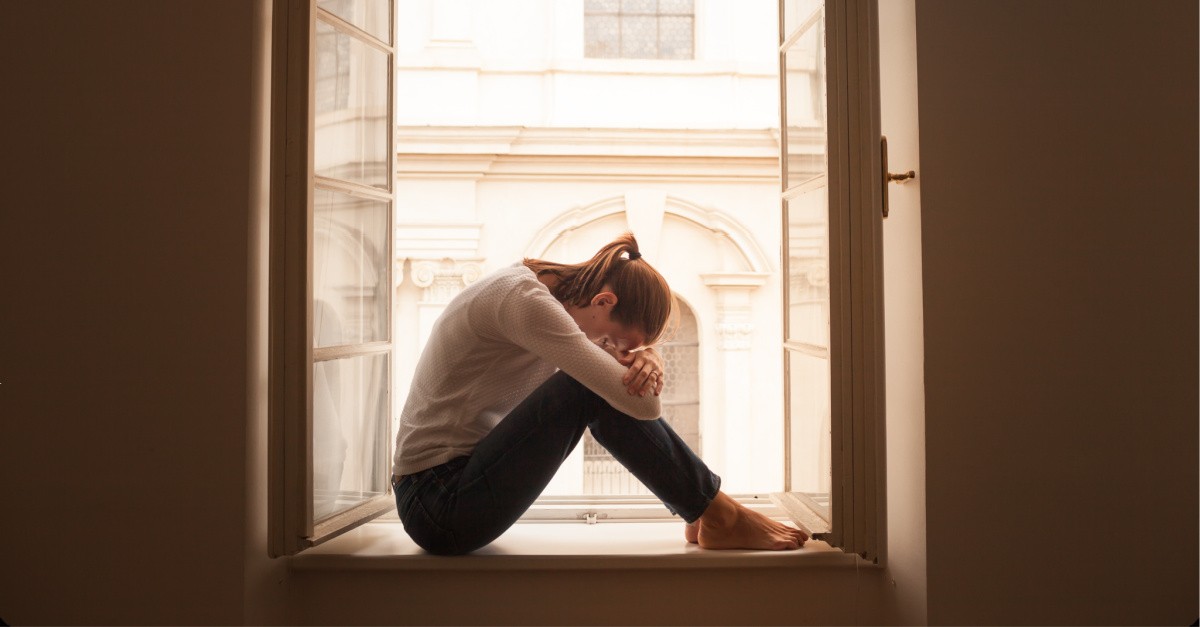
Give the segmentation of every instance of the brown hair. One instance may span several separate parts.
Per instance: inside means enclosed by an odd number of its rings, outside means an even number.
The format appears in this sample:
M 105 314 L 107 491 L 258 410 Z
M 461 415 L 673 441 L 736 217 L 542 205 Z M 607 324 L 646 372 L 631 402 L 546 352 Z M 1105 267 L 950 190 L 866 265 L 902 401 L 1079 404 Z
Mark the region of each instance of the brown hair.
M 605 285 L 618 299 L 611 313 L 612 319 L 619 324 L 638 329 L 646 335 L 646 346 L 652 345 L 662 337 L 672 313 L 673 299 L 669 285 L 659 272 L 641 257 L 636 240 L 632 233 L 627 232 L 601 248 L 589 261 L 577 264 L 565 264 L 537 259 L 525 258 L 523 264 L 539 276 L 550 273 L 560 280 L 551 290 L 552 295 L 562 303 L 583 307 L 588 306 L 595 295 L 605 290 Z

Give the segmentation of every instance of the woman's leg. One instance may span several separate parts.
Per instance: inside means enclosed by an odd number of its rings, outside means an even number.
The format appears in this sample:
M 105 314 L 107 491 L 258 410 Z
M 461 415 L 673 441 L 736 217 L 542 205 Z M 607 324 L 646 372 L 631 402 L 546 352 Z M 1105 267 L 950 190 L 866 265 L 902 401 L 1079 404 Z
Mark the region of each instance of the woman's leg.
M 406 479 L 421 483 L 401 513 L 413 539 L 430 552 L 446 554 L 467 553 L 488 544 L 511 526 L 535 501 L 580 440 L 591 416 L 606 402 L 563 372 L 552 376 L 525 399 L 479 442 L 470 456 L 452 461 Z
M 466 553 L 484 546 L 506 531 L 538 498 L 587 429 L 660 498 L 689 522 L 698 518 L 716 493 L 720 482 L 663 421 L 639 421 L 615 410 L 603 399 L 561 371 L 537 388 L 480 441 L 471 455 L 407 478 L 397 489 L 402 515 L 415 541 L 434 553 Z
M 621 413 L 581 384 L 562 372 L 555 374 L 505 417 L 477 446 L 469 458 L 461 458 L 405 479 L 396 490 L 406 528 L 418 543 L 433 553 L 462 554 L 486 545 L 503 533 L 533 504 L 581 438 L 585 428 L 660 499 L 690 523 L 708 523 L 710 543 L 701 538 L 700 544 L 724 549 L 731 539 L 723 531 L 741 507 L 718 491 L 720 481 L 662 420 L 640 421 Z M 775 541 L 751 543 L 738 539 L 743 548 L 774 548 Z

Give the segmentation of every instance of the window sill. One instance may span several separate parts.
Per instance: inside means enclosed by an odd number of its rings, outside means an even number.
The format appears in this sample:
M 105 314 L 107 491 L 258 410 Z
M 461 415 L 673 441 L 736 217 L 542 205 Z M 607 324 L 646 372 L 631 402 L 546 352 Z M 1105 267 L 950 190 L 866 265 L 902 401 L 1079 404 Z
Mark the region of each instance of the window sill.
M 517 570 L 688 569 L 818 567 L 855 566 L 858 559 L 820 541 L 810 540 L 801 550 L 780 552 L 731 550 L 709 551 L 684 541 L 682 523 L 677 520 L 666 522 L 603 522 L 591 525 L 577 522 L 519 523 L 487 547 L 466 556 L 448 557 L 430 555 L 414 544 L 397 519 L 384 519 L 360 527 L 319 546 L 307 550 L 291 559 L 290 568 L 294 570 Z

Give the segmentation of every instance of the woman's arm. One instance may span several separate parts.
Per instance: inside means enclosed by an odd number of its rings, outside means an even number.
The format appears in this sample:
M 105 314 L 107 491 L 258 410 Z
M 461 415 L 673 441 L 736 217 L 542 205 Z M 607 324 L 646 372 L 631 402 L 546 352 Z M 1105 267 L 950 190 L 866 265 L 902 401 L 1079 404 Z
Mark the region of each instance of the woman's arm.
M 661 416 L 661 406 L 657 394 L 630 393 L 629 389 L 639 378 L 648 379 L 647 365 L 652 366 L 657 354 L 643 355 L 646 351 L 637 351 L 625 357 L 627 363 L 622 363 L 617 355 L 612 355 L 589 340 L 559 302 L 540 284 L 525 282 L 505 296 L 497 312 L 500 332 L 509 340 L 557 367 L 599 395 L 619 411 L 638 419 L 651 420 Z M 635 363 L 638 369 L 627 384 L 626 379 Z

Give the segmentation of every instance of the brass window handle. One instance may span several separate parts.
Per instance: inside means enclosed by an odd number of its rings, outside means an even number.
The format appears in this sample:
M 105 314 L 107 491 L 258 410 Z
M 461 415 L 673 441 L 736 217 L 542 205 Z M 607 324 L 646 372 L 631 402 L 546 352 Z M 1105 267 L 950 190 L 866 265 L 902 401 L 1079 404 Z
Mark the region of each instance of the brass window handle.
M 882 179 L 882 214 L 885 219 L 889 214 L 888 190 L 887 183 L 894 182 L 902 183 L 908 180 L 917 177 L 915 171 L 911 170 L 901 174 L 897 174 L 888 172 L 888 159 L 887 140 L 886 136 L 881 136 L 881 163 L 883 176 Z

